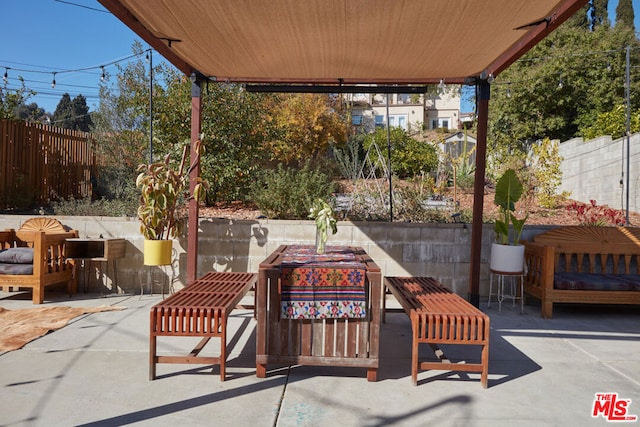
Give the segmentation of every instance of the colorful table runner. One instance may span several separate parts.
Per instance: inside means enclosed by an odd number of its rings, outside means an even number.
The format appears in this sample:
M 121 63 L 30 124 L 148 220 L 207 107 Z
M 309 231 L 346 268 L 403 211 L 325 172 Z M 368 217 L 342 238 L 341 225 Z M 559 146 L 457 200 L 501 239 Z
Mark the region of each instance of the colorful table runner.
M 327 247 L 325 254 L 317 255 L 313 246 L 291 246 L 284 252 L 281 267 L 281 317 L 291 319 L 354 318 L 366 318 L 365 264 L 357 259 L 353 249 L 348 247 Z

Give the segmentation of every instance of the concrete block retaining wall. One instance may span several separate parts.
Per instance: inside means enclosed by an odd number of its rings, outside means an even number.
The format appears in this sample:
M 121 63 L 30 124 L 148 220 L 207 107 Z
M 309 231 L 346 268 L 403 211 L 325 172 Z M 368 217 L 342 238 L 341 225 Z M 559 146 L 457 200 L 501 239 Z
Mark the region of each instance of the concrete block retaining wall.
M 559 152 L 563 159 L 561 164 L 562 178 L 562 183 L 559 191 L 565 191 L 570 193 L 570 198 L 586 203 L 593 199 L 600 205 L 606 205 L 616 209 L 626 209 L 626 188 L 627 172 L 629 179 L 629 210 L 635 212 L 640 210 L 640 150 L 640 134 L 635 134 L 629 137 L 629 172 L 626 171 L 627 159 L 626 137 L 614 140 L 609 136 L 603 136 L 592 140 L 584 141 L 580 137 L 560 143 Z M 625 174 L 623 179 L 622 173 L 623 169 Z
M 464 224 L 430 224 L 339 221 L 338 233 L 329 237 L 328 244 L 362 246 L 382 269 L 384 275 L 407 275 L 435 277 L 452 290 L 465 297 L 468 293 L 471 234 L 471 226 Z M 242 271 L 257 272 L 259 264 L 274 250 L 282 244 L 315 243 L 315 226 L 311 221 L 295 220 L 239 220 L 200 218 L 199 225 L 198 276 L 212 270 L 221 271 Z M 139 222 L 132 218 L 58 216 L 59 220 L 66 226 L 79 231 L 80 237 L 124 238 L 127 242 L 125 258 L 117 260 L 117 286 L 125 292 L 140 292 L 140 282 L 145 283 L 145 293 L 151 280 L 160 281 L 170 273 L 171 268 L 144 267 L 142 249 L 144 240 L 139 231 Z M 481 296 L 488 296 L 488 265 L 494 226 L 487 224 L 483 230 L 482 249 Z M 176 275 L 175 288 L 179 289 L 185 283 L 187 239 L 174 240 Z M 89 276 L 89 289 L 97 290 L 102 282 L 111 291 L 114 278 L 111 265 L 108 269 L 102 266 L 92 270 Z M 18 229 L 30 216 L 0 215 L 0 229 L 11 228 Z M 525 239 L 553 227 L 547 226 L 526 226 L 523 235 Z M 82 290 L 85 275 L 79 274 Z

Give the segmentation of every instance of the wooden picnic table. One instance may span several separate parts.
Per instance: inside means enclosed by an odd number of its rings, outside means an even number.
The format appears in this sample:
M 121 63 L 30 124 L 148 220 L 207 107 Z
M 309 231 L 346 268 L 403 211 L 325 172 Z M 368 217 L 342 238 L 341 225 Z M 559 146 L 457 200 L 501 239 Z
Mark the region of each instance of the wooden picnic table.
M 339 252 L 350 256 L 349 261 L 345 263 L 324 260 L 321 265 L 313 264 L 317 259 L 310 255 L 312 246 L 290 245 L 282 245 L 270 255 L 259 267 L 256 304 L 257 324 L 256 375 L 261 378 L 265 377 L 268 364 L 361 367 L 367 369 L 367 381 L 376 381 L 379 358 L 379 345 L 382 297 L 382 281 L 381 270 L 361 247 L 327 246 L 327 255 L 334 255 Z M 293 314 L 287 319 L 286 310 L 283 314 L 282 297 L 283 281 L 290 280 L 291 276 L 283 278 L 283 272 L 292 253 L 298 253 L 302 250 L 311 256 L 310 263 L 318 268 L 334 269 L 335 274 L 350 275 L 360 271 L 364 272 L 363 288 L 366 298 L 363 317 L 337 317 L 305 318 L 301 315 Z M 303 264 L 304 268 L 310 264 Z

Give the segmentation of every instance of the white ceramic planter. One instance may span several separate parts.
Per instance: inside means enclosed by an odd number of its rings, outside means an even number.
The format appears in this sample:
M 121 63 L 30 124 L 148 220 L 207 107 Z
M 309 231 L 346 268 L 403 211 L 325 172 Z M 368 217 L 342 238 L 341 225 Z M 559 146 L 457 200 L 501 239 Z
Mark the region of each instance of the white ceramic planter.
M 524 271 L 524 245 L 504 245 L 496 243 L 492 243 L 490 261 L 490 268 L 493 272 L 514 273 L 519 273 Z

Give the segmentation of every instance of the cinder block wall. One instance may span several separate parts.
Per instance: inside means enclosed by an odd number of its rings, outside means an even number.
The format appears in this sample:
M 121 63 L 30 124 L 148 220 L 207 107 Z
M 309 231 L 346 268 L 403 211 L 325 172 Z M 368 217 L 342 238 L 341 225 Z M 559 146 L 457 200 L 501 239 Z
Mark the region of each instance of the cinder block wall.
M 468 293 L 470 260 L 471 228 L 469 224 L 432 224 L 338 221 L 338 234 L 329 236 L 328 245 L 349 245 L 363 247 L 382 269 L 384 275 L 398 275 L 431 276 L 436 278 L 447 287 L 465 297 Z M 282 244 L 313 244 L 315 240 L 315 226 L 312 221 L 274 220 L 237 220 L 201 218 L 199 225 L 198 276 L 210 271 L 242 271 L 257 272 L 259 264 L 274 250 Z M 160 281 L 172 270 L 170 268 L 143 267 L 143 238 L 139 231 L 139 222 L 134 218 L 90 217 L 58 216 L 57 219 L 70 228 L 79 230 L 80 237 L 124 238 L 127 242 L 125 258 L 117 260 L 117 286 L 126 292 L 140 292 L 140 283 L 148 284 L 150 280 Z M 482 248 L 481 297 L 488 294 L 488 265 L 494 226 L 487 224 L 483 230 Z M 95 263 L 88 274 L 89 280 L 89 289 L 96 290 L 100 283 L 105 283 L 108 289 L 112 289 L 113 277 L 112 267 Z M 174 240 L 176 276 L 175 288 L 183 287 L 186 276 L 186 239 Z M 11 228 L 18 229 L 30 216 L 0 215 L 0 229 Z M 536 234 L 554 227 L 546 226 L 526 226 L 523 238 L 527 239 Z M 84 271 L 79 276 L 82 289 L 85 276 Z
M 593 199 L 600 205 L 606 205 L 618 209 L 626 209 L 627 161 L 627 137 L 614 140 L 609 136 L 603 136 L 592 140 L 585 141 L 581 138 L 572 139 L 561 143 L 559 152 L 563 159 L 561 164 L 562 178 L 562 184 L 559 191 L 566 191 L 571 193 L 570 198 L 586 203 Z M 636 212 L 640 210 L 640 187 L 638 187 L 640 169 L 640 134 L 630 135 L 629 148 L 629 210 Z M 621 175 L 624 169 L 624 177 Z

